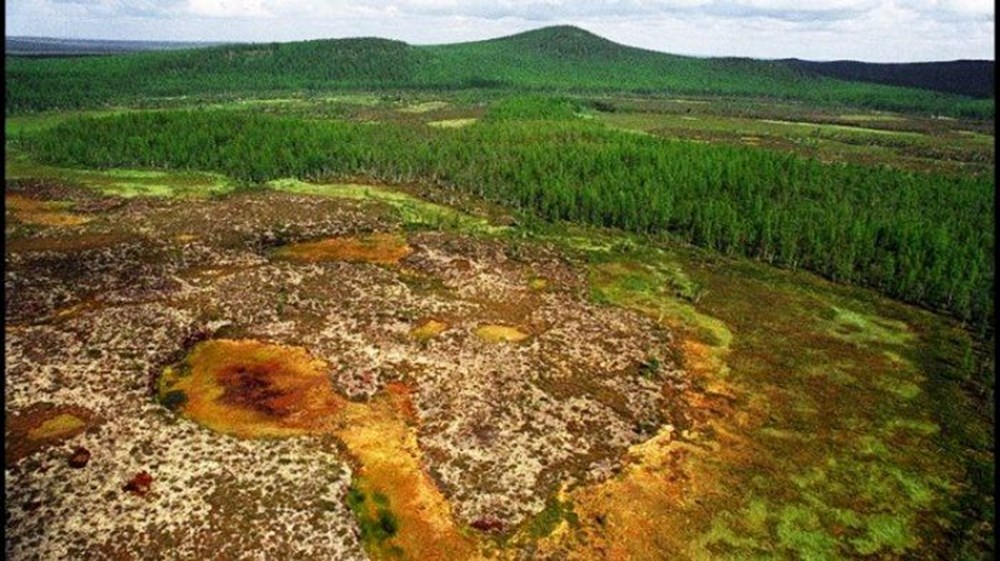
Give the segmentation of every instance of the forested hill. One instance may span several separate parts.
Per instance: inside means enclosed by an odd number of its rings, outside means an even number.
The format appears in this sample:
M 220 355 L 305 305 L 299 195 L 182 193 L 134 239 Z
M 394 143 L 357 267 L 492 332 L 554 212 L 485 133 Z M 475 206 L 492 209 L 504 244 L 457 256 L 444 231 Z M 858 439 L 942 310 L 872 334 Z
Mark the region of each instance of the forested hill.
M 797 68 L 785 61 L 685 57 L 623 46 L 574 27 L 560 25 L 493 40 L 445 45 L 419 46 L 377 38 L 323 40 L 283 43 L 230 45 L 166 52 L 145 52 L 99 57 L 56 59 L 6 58 L 6 114 L 55 108 L 91 107 L 153 97 L 191 95 L 256 95 L 280 92 L 325 92 L 341 90 L 435 90 L 475 88 L 497 90 L 761 97 L 892 110 L 992 118 L 995 102 L 930 91 L 835 79 Z
M 826 62 L 816 62 L 793 59 L 788 59 L 787 63 L 794 68 L 798 68 L 810 73 L 851 81 L 860 81 L 933 90 L 982 98 L 994 97 L 995 93 L 995 62 L 986 60 L 961 60 L 945 62 L 901 63 L 868 63 L 846 60 Z

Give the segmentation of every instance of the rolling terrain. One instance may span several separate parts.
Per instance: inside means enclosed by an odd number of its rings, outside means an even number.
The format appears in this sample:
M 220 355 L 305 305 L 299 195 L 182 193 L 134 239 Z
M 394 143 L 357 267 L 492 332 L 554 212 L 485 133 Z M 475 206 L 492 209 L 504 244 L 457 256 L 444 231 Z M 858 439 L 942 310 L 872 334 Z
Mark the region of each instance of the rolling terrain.
M 507 92 L 575 92 L 656 95 L 702 95 L 771 98 L 813 103 L 986 118 L 993 117 L 993 101 L 926 90 L 835 79 L 788 62 L 745 59 L 684 57 L 619 45 L 575 27 L 563 26 L 536 30 L 494 40 L 434 46 L 416 46 L 397 41 L 373 38 L 235 45 L 170 52 L 146 52 L 108 58 L 27 60 L 21 57 L 8 57 L 6 75 L 6 114 L 55 108 L 93 107 L 150 98 L 202 95 L 244 95 L 254 92 L 319 92 L 369 90 L 440 91 L 471 89 Z M 984 69 L 977 68 L 973 82 L 980 83 Z
M 378 39 L 318 41 L 43 60 L 8 58 L 5 136 L 5 557 L 9 559 L 250 559 L 659 560 L 663 559 L 984 560 L 994 558 L 995 200 L 993 100 L 832 79 L 774 61 L 679 57 L 624 47 L 569 26 L 482 42 L 422 47 Z

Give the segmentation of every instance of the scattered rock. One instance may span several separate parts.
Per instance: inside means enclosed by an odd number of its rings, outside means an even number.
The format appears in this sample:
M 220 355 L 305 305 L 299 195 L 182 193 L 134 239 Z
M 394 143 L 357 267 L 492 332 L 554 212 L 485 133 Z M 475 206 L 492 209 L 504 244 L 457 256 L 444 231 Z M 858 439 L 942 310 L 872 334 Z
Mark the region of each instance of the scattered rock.
M 88 463 L 91 456 L 90 451 L 83 447 L 76 447 L 69 459 L 69 466 L 78 469 L 85 467 Z
M 503 522 L 491 516 L 480 518 L 472 521 L 470 525 L 475 529 L 483 532 L 494 533 L 502 533 L 505 527 Z
M 146 471 L 141 471 L 134 476 L 122 489 L 137 496 L 146 497 L 150 492 L 153 481 L 153 477 Z

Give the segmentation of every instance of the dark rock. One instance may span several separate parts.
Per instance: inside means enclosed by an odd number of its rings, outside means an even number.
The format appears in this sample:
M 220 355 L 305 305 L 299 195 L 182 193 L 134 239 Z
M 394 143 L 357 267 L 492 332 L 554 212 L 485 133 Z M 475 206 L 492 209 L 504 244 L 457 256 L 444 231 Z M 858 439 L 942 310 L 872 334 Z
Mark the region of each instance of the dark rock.
M 138 496 L 145 497 L 150 493 L 153 478 L 147 471 L 141 471 L 134 476 L 123 488 L 123 490 L 134 494 Z
M 475 529 L 483 532 L 498 533 L 502 532 L 504 529 L 504 523 L 494 517 L 488 516 L 489 517 L 480 518 L 472 521 L 470 525 Z
M 86 448 L 80 447 L 76 447 L 69 459 L 69 466 L 77 469 L 85 467 L 88 464 L 91 454 Z

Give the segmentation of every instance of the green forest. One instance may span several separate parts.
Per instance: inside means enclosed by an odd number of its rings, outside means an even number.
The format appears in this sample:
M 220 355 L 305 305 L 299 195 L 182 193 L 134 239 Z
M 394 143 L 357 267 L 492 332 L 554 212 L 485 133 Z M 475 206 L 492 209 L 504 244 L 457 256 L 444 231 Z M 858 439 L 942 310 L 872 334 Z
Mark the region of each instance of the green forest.
M 558 99 L 532 96 L 512 98 L 495 104 L 480 122 L 461 129 L 306 120 L 240 111 L 196 110 L 131 113 L 102 118 L 80 118 L 18 140 L 40 162 L 90 168 L 132 167 L 218 171 L 251 185 L 278 178 L 375 180 L 390 183 L 421 183 L 498 202 L 550 221 L 568 221 L 652 235 L 666 235 L 727 254 L 749 256 L 781 267 L 807 269 L 838 282 L 869 286 L 887 295 L 940 310 L 984 327 L 993 323 L 994 182 L 992 178 L 951 176 L 824 162 L 757 148 L 703 144 L 625 133 L 576 116 L 572 103 Z
M 285 93 L 312 95 L 341 91 L 452 91 L 580 93 L 651 95 L 701 95 L 799 101 L 816 105 L 856 107 L 984 119 L 994 117 L 994 99 L 980 99 L 919 89 L 840 80 L 809 73 L 788 61 L 768 61 L 734 58 L 707 59 L 666 54 L 620 45 L 574 27 L 563 26 L 537 30 L 493 40 L 445 45 L 416 46 L 397 41 L 369 38 L 233 45 L 168 52 L 149 52 L 103 57 L 34 59 L 7 56 L 5 76 L 5 109 L 7 116 L 30 111 L 102 107 L 115 104 L 156 103 L 156 98 L 255 95 Z

